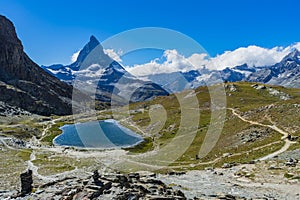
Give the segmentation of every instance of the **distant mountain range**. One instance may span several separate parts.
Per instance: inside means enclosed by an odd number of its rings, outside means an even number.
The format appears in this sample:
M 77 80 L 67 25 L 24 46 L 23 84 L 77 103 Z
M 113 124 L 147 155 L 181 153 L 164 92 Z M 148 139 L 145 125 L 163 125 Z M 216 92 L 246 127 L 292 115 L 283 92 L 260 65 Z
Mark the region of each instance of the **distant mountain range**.
M 220 70 L 211 70 L 204 67 L 198 70 L 194 70 L 186 72 L 177 72 L 156 74 L 152 75 L 144 76 L 141 78 L 150 80 L 164 87 L 164 89 L 175 92 L 181 91 L 184 89 L 192 88 L 196 88 L 203 85 L 211 85 L 217 83 L 226 81 L 233 82 L 243 81 L 252 82 L 257 82 L 274 85 L 282 85 L 280 86 L 299 88 L 300 86 L 300 53 L 296 48 L 292 52 L 287 55 L 278 63 L 274 65 L 270 66 L 259 67 L 249 66 L 245 64 L 231 68 L 228 67 L 224 69 Z
M 288 87 L 292 87 L 299 88 L 300 86 L 300 53 L 296 48 L 294 51 L 289 54 L 285 57 L 284 57 L 282 61 L 272 66 L 259 69 L 249 75 L 249 76 L 245 77 L 245 80 L 253 82 L 253 81 L 276 85 L 280 85 Z
M 122 82 L 122 90 L 139 81 L 141 85 L 147 83 L 147 89 L 152 94 L 140 97 L 134 97 L 132 101 L 143 101 L 157 95 L 165 95 L 164 90 L 170 93 L 178 92 L 185 89 L 194 88 L 204 85 L 209 85 L 224 81 L 235 82 L 240 81 L 259 82 L 268 84 L 281 85 L 287 87 L 300 87 L 300 52 L 296 49 L 284 57 L 281 62 L 271 66 L 256 67 L 245 64 L 231 68 L 228 67 L 221 70 L 212 70 L 205 68 L 203 68 L 186 72 L 178 72 L 155 74 L 139 77 L 141 80 L 148 80 L 151 82 L 145 82 L 138 79 L 129 73 L 118 63 L 105 54 L 98 40 L 92 35 L 89 42 L 80 52 L 77 61 L 70 65 L 66 66 L 62 65 L 42 66 L 43 69 L 52 75 L 69 84 L 72 84 L 75 78 L 86 81 L 92 82 L 99 79 L 97 98 L 103 101 L 110 101 L 111 97 L 106 94 L 111 94 L 116 85 L 121 86 L 118 82 L 122 76 L 128 81 Z M 87 67 L 81 67 L 86 57 L 97 47 L 98 58 L 102 63 L 98 61 Z M 103 67 L 105 62 L 108 67 Z M 98 62 L 99 66 L 95 66 Z

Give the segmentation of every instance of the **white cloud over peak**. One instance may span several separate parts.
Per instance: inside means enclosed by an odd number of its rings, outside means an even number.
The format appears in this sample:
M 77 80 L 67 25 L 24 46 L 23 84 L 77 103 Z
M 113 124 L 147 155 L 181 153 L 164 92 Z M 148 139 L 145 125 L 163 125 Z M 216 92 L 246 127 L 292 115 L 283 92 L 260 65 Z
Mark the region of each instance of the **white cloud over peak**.
M 78 51 L 74 53 L 71 57 L 71 59 L 72 63 L 76 62 L 77 59 L 80 52 L 81 51 Z
M 123 52 L 119 50 L 117 53 L 114 49 L 104 49 L 104 53 L 106 54 L 114 60 L 118 62 L 122 62 L 122 58 L 121 60 L 120 56 L 122 53 Z
M 275 47 L 270 49 L 257 46 L 253 45 L 246 47 L 242 47 L 232 51 L 227 51 L 222 54 L 212 58 L 208 58 L 207 54 L 194 54 L 189 57 L 186 57 L 180 54 L 175 50 L 166 50 L 163 55 L 165 61 L 161 63 L 159 58 L 154 59 L 148 63 L 143 64 L 139 65 L 129 66 L 125 67 L 129 72 L 136 76 L 145 76 L 153 74 L 162 73 L 168 73 L 182 71 L 182 72 L 191 70 L 200 69 L 204 66 L 209 69 L 216 69 L 221 70 L 227 67 L 231 68 L 240 65 L 247 63 L 250 66 L 269 66 L 275 64 L 279 62 L 288 54 L 295 48 L 300 50 L 300 42 L 294 44 L 287 47 Z

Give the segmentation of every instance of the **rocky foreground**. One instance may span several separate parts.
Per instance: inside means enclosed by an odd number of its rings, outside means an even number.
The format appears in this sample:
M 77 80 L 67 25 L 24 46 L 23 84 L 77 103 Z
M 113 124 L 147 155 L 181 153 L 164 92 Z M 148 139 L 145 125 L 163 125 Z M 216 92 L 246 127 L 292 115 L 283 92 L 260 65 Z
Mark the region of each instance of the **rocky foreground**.
M 148 173 L 143 175 L 139 173 L 121 174 L 120 173 L 100 175 L 98 171 L 94 171 L 93 175 L 84 178 L 72 177 L 65 177 L 60 180 L 51 182 L 41 185 L 36 189 L 33 189 L 32 182 L 33 184 L 32 171 L 29 170 L 20 175 L 21 181 L 21 191 L 17 193 L 13 194 L 10 192 L 1 191 L 0 196 L 1 199 L 32 200 L 80 200 L 99 200 L 97 199 L 106 200 L 143 200 L 171 200 L 202 199 L 226 199 L 230 200 L 245 199 L 248 198 L 236 196 L 229 194 L 219 194 L 206 196 L 202 194 L 203 198 L 199 198 L 195 197 L 191 198 L 187 198 L 184 193 L 180 190 L 165 184 L 165 183 L 158 179 L 158 175 L 154 173 Z M 185 172 L 181 172 L 175 173 L 175 172 L 168 175 L 171 176 L 179 177 L 186 174 Z
M 275 160 L 267 162 L 262 162 L 255 164 L 240 165 L 215 169 L 210 167 L 205 170 L 200 170 L 184 172 L 171 172 L 167 174 L 158 174 L 146 172 L 124 174 L 118 173 L 107 173 L 95 171 L 89 175 L 74 175 L 63 176 L 59 179 L 37 184 L 30 170 L 20 175 L 21 181 L 21 188 L 19 192 L 5 191 L 0 191 L 0 199 L 8 200 L 12 199 L 23 200 L 88 200 L 92 199 L 111 200 L 174 200 L 197 199 L 223 199 L 228 200 L 249 199 L 253 200 L 264 199 L 268 200 L 283 199 L 300 199 L 299 183 L 299 176 L 297 176 L 299 168 L 299 163 L 294 160 L 291 166 L 290 161 L 283 163 L 279 163 Z M 281 172 L 288 172 L 291 177 L 283 177 Z M 291 176 L 294 172 L 294 177 Z
M 31 154 L 30 159 L 24 167 L 34 171 L 29 170 L 19 175 L 21 171 L 17 172 L 16 177 L 8 170 L 14 170 L 13 165 L 15 161 L 7 168 L 2 167 L 2 173 L 5 174 L 1 179 L 0 190 L 0 200 L 7 200 L 13 199 L 22 200 L 64 200 L 101 199 L 114 200 L 157 199 L 179 199 L 249 199 L 253 200 L 262 199 L 272 200 L 279 199 L 286 199 L 291 200 L 300 199 L 300 149 L 288 151 L 265 161 L 254 161 L 247 164 L 231 163 L 224 163 L 221 168 L 207 167 L 203 170 L 187 170 L 184 172 L 177 172 L 169 168 L 169 173 L 165 174 L 157 174 L 149 172 L 143 172 L 123 174 L 112 171 L 108 168 L 91 165 L 93 167 L 82 169 L 77 168 L 65 172 L 51 175 L 41 168 L 39 168 L 32 163 L 33 159 Z M 11 138 L 0 138 L 2 153 L 9 155 L 9 150 L 24 149 L 28 144 L 22 140 Z M 86 158 L 86 152 L 77 151 L 70 149 L 63 149 L 64 157 L 60 159 L 66 159 L 74 153 L 79 158 Z M 94 156 L 100 158 L 102 156 L 107 157 L 118 154 L 123 155 L 120 151 L 115 150 L 109 153 L 107 152 L 88 152 L 89 156 Z M 1 161 L 8 164 L 13 157 L 9 156 Z M 63 151 L 57 147 L 56 152 Z M 9 180 L 14 178 L 18 180 Z M 93 171 L 96 169 L 100 171 Z
M 93 175 L 84 178 L 72 177 L 67 177 L 57 181 L 49 182 L 38 187 L 38 189 L 32 189 L 32 173 L 30 170 L 20 175 L 22 185 L 21 192 L 14 194 L 4 193 L 0 194 L 1 199 L 40 199 L 38 200 L 47 199 L 73 200 L 94 199 L 114 199 L 118 200 L 131 199 L 131 200 L 138 199 L 175 199 L 182 200 L 187 199 L 181 190 L 174 189 L 156 178 L 156 174 L 141 175 L 140 173 L 133 173 L 124 175 L 119 173 L 100 175 L 98 171 L 94 171 Z

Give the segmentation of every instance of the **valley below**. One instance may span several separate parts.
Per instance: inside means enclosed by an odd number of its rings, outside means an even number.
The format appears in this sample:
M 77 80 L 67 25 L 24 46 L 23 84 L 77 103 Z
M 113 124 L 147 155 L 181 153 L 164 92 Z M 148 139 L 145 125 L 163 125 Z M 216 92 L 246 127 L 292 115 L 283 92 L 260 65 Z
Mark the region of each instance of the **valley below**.
M 94 116 L 88 113 L 66 116 L 57 116 L 45 117 L 37 115 L 9 115 L 1 117 L 0 136 L 1 159 L 0 174 L 1 178 L 0 199 L 10 199 L 16 196 L 20 190 L 20 174 L 27 169 L 32 170 L 33 184 L 33 192 L 22 199 L 78 199 L 91 198 L 95 193 L 100 194 L 94 199 L 122 199 L 127 193 L 135 196 L 142 195 L 143 199 L 155 199 L 163 196 L 168 199 L 299 199 L 300 177 L 300 145 L 299 141 L 300 131 L 299 123 L 300 119 L 300 90 L 281 87 L 241 82 L 225 84 L 226 98 L 225 119 L 223 128 L 219 138 L 215 139 L 212 149 L 206 156 L 201 157 L 199 153 L 204 141 L 211 122 L 211 102 L 208 87 L 198 87 L 191 96 L 191 91 L 184 91 L 179 94 L 162 97 L 157 97 L 150 101 L 134 103 L 130 104 L 129 109 L 120 107 L 115 110 L 107 110 L 97 111 Z M 79 148 L 53 145 L 53 139 L 61 134 L 60 126 L 75 123 L 99 120 L 113 119 L 117 121 L 123 126 L 135 132 L 143 137 L 145 141 L 133 147 L 111 149 Z M 166 158 L 155 156 L 177 137 L 179 128 L 186 137 L 180 137 L 180 142 L 184 144 L 192 130 L 189 123 L 182 125 L 181 117 L 181 107 L 177 99 L 180 94 L 187 101 L 193 97 L 197 97 L 199 105 L 200 120 L 190 144 L 181 155 L 171 162 Z M 97 180 L 103 181 L 104 186 L 97 186 L 94 179 L 95 171 L 99 173 Z M 142 185 L 145 190 L 136 187 Z M 111 187 L 104 187 L 107 183 Z M 164 192 L 159 193 L 161 187 Z M 188 116 L 193 119 L 192 113 Z M 137 173 L 140 178 L 136 179 Z

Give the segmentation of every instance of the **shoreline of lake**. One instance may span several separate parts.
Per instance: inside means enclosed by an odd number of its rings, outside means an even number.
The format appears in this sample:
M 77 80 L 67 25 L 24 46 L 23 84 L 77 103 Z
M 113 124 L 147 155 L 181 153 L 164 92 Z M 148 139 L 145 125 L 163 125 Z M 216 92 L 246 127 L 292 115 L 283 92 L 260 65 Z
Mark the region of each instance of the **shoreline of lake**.
M 62 132 L 62 133 L 58 135 L 52 140 L 52 144 L 57 147 L 74 148 L 80 150 L 117 150 L 115 149 L 121 150 L 119 149 L 133 148 L 138 145 L 145 141 L 143 137 L 139 134 L 136 133 L 128 128 L 123 126 L 117 121 L 113 119 L 108 119 L 104 120 L 94 121 L 85 122 L 81 122 L 73 124 L 66 124 L 58 128 L 63 131 Z M 89 123 L 99 123 L 100 128 L 101 127 L 100 123 L 109 123 L 114 125 L 124 133 L 122 134 L 126 134 L 126 135 L 139 140 L 139 141 L 136 142 L 132 144 L 124 145 L 119 145 L 121 146 L 116 145 L 112 142 L 110 143 L 115 145 L 111 147 L 92 147 L 84 146 L 84 142 L 82 146 L 79 145 L 61 144 L 56 140 L 66 134 L 65 129 L 71 127 L 75 127 L 76 131 L 78 126 L 85 125 Z M 104 133 L 107 137 L 106 133 Z

